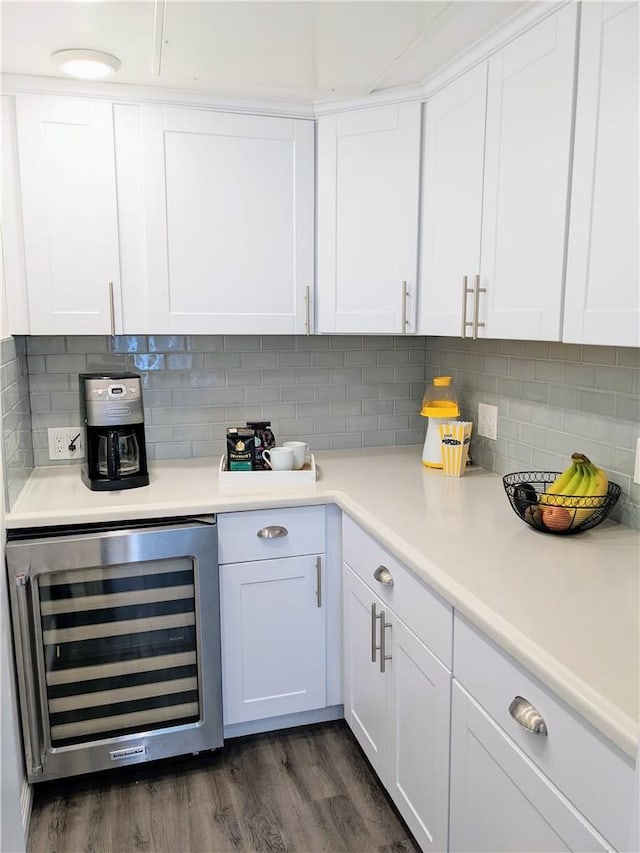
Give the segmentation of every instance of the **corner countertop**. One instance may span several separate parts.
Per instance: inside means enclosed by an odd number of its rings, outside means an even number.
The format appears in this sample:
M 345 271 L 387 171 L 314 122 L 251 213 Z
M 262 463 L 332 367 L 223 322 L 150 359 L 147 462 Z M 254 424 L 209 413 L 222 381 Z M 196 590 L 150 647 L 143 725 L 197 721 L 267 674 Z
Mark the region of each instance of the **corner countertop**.
M 565 537 L 539 533 L 520 521 L 509 506 L 499 475 L 472 468 L 459 480 L 422 467 L 419 447 L 402 448 L 315 453 L 319 479 L 314 484 L 269 486 L 266 472 L 264 488 L 228 487 L 218 481 L 218 458 L 158 461 L 151 465 L 149 487 L 117 492 L 90 492 L 81 481 L 78 466 L 35 468 L 6 521 L 7 529 L 163 517 L 311 504 L 336 503 L 465 616 L 538 677 L 630 757 L 635 759 L 639 730 L 639 607 L 640 533 L 609 521 L 581 534 Z

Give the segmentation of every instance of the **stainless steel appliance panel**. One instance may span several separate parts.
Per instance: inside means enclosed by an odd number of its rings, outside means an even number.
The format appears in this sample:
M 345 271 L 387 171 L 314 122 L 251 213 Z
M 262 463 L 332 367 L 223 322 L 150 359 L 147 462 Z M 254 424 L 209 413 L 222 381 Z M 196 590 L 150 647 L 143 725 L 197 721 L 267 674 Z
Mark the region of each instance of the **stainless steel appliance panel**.
M 8 542 L 7 556 L 14 622 L 17 665 L 28 779 L 33 782 L 222 746 L 222 732 L 217 532 L 213 518 L 126 529 L 103 529 Z

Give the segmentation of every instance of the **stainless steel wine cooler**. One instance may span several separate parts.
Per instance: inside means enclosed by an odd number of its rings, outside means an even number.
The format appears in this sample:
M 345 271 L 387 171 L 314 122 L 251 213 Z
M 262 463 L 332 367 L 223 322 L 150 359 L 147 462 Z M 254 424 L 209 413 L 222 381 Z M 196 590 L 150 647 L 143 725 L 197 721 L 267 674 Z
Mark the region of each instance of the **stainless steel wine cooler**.
M 222 745 L 222 720 L 217 532 L 214 517 L 196 519 L 86 526 L 61 530 L 9 531 L 7 556 L 25 756 L 29 781 L 46 780 L 214 748 Z

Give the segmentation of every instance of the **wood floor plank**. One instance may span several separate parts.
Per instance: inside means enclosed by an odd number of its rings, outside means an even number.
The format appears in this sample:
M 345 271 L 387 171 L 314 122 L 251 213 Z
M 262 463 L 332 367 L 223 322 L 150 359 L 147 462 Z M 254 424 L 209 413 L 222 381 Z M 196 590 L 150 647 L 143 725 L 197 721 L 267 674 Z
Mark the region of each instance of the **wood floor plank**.
M 334 773 L 342 779 L 356 808 L 361 816 L 375 847 L 385 844 L 406 839 L 410 834 L 405 825 L 398 817 L 395 809 L 353 736 L 346 727 L 347 735 L 338 727 L 327 727 L 319 733 L 319 737 L 325 740 L 327 752 L 332 756 Z
M 223 750 L 135 766 L 36 786 L 28 849 L 32 853 L 420 853 L 418 848 L 343 720 L 229 740 Z

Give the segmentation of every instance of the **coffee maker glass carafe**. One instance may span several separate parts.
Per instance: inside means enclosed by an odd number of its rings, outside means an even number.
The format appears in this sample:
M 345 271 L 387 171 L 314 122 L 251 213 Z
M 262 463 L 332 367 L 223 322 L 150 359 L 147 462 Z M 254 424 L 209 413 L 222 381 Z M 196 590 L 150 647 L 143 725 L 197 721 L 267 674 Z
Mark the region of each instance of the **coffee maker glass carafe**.
M 100 475 L 113 479 L 140 473 L 140 457 L 138 441 L 135 434 L 130 430 L 120 428 L 108 431 L 98 437 L 98 457 L 97 468 Z

